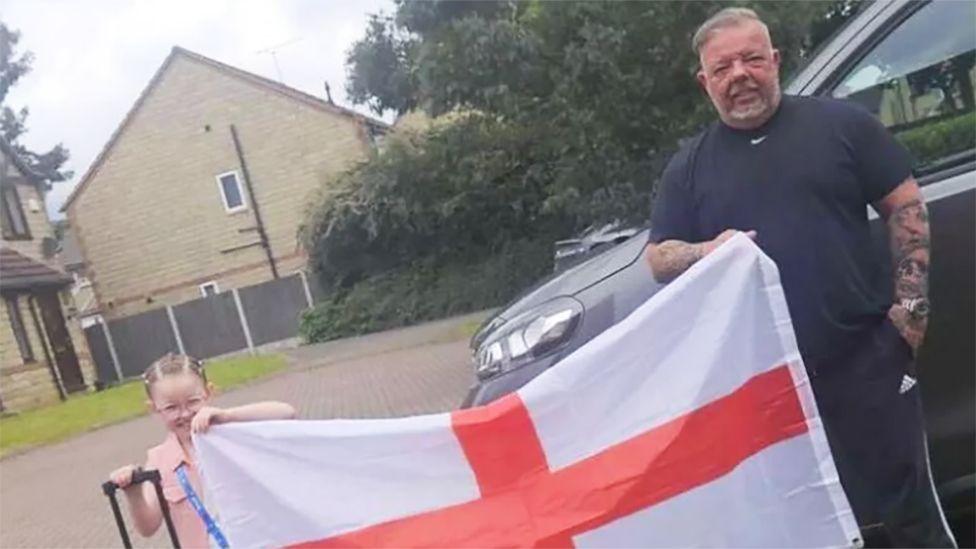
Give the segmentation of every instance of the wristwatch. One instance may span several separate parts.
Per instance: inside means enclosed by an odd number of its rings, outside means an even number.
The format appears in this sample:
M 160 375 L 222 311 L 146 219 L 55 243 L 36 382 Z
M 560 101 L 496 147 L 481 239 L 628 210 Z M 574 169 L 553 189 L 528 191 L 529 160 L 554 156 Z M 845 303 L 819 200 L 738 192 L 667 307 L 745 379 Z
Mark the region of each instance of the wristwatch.
M 927 316 L 929 313 L 930 307 L 928 299 L 924 297 L 918 297 L 914 298 L 904 298 L 900 300 L 899 305 L 907 311 L 912 316 L 918 318 Z

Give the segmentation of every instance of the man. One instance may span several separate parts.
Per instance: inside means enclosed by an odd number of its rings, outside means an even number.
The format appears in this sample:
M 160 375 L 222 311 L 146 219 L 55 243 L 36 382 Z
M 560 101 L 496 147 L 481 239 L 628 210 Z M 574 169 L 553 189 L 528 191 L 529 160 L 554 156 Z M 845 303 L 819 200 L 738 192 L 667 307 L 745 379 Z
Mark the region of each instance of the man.
M 883 523 L 892 543 L 906 546 L 955 546 L 932 488 L 919 395 L 914 369 L 914 354 L 923 340 L 927 323 L 927 279 L 929 260 L 929 233 L 926 209 L 906 153 L 874 117 L 852 105 L 822 98 L 781 97 L 779 82 L 780 53 L 774 49 L 766 26 L 751 9 L 727 8 L 702 24 L 692 43 L 702 65 L 697 77 L 721 118 L 677 153 L 665 170 L 654 211 L 646 256 L 657 281 L 671 280 L 741 230 L 777 262 L 802 353 L 844 487 L 860 525 Z M 881 266 L 872 248 L 866 209 L 872 203 L 886 221 L 894 263 L 894 296 L 878 291 Z

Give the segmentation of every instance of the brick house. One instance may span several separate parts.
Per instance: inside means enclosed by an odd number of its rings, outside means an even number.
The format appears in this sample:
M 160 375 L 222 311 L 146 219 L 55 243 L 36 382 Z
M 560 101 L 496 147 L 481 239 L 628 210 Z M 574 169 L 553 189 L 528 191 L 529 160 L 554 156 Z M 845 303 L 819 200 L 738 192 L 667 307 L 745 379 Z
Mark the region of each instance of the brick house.
M 372 155 L 376 140 L 386 132 L 387 125 L 307 94 L 175 46 L 63 206 L 85 263 L 85 271 L 102 316 L 115 318 L 269 280 L 305 269 L 306 255 L 297 242 L 297 232 L 309 195 L 321 187 L 325 179 Z
M 2 222 L 2 243 L 0 247 L 0 292 L 3 302 L 0 312 L 0 410 L 17 411 L 63 399 L 67 394 L 85 390 L 94 379 L 94 372 L 85 341 L 64 302 L 71 303 L 66 290 L 72 280 L 53 258 L 54 246 L 53 230 L 44 207 L 44 185 L 19 158 L 7 142 L 0 138 L 0 218 Z

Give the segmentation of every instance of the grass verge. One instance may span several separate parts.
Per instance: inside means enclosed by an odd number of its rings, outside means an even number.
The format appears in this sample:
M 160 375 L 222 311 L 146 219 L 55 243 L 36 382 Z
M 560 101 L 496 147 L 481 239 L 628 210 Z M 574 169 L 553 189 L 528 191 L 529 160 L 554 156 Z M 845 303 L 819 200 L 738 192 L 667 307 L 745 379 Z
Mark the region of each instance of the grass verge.
M 60 441 L 91 430 L 146 414 L 146 397 L 141 381 L 131 381 L 102 391 L 73 396 L 66 401 L 0 418 L 0 457 L 29 448 Z M 206 368 L 208 378 L 219 390 L 224 391 L 283 369 L 287 363 L 282 355 L 236 357 L 208 362 Z

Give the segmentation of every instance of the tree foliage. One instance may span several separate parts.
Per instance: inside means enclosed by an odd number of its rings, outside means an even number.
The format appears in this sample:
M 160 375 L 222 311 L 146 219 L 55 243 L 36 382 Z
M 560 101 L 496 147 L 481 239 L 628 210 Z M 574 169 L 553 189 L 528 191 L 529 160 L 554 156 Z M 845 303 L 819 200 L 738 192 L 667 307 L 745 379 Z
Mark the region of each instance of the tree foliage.
M 544 127 L 530 132 L 479 114 L 470 114 L 421 136 L 391 139 L 382 154 L 324 186 L 318 198 L 311 202 L 300 234 L 307 249 L 311 250 L 321 278 L 330 287 L 347 287 L 365 277 L 406 265 L 417 259 L 434 257 L 443 262 L 468 262 L 491 255 L 512 241 L 554 237 L 571 229 L 574 222 L 556 207 L 546 211 L 547 158 L 531 156 L 534 141 L 544 138 Z
M 30 150 L 18 141 L 27 130 L 26 123 L 30 110 L 25 106 L 16 111 L 7 102 L 8 92 L 21 78 L 30 72 L 34 56 L 29 52 L 17 53 L 16 49 L 20 38 L 20 33 L 10 29 L 0 20 L 0 134 L 27 163 L 31 170 L 38 175 L 49 185 L 54 182 L 63 181 L 72 174 L 61 169 L 69 157 L 69 152 L 60 142 L 47 152 L 39 153 Z
M 697 26 L 725 4 L 714 0 L 659 2 L 470 2 L 397 0 L 395 14 L 371 18 L 364 38 L 353 46 L 347 58 L 350 97 L 379 114 L 423 109 L 433 117 L 449 114 L 454 123 L 436 126 L 425 134 L 393 139 L 381 154 L 328 183 L 308 214 L 301 234 L 327 287 L 345 289 L 364 279 L 432 260 L 440 265 L 460 264 L 491 256 L 509 243 L 526 240 L 549 243 L 590 225 L 611 221 L 642 222 L 648 217 L 655 181 L 680 138 L 689 136 L 715 115 L 694 78 L 698 63 L 689 43 Z M 782 55 L 784 76 L 797 67 L 822 38 L 857 10 L 857 2 L 841 0 L 834 2 L 745 2 L 763 16 Z

